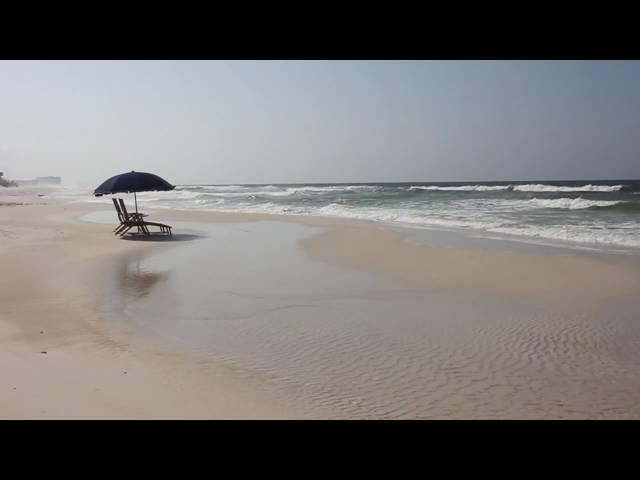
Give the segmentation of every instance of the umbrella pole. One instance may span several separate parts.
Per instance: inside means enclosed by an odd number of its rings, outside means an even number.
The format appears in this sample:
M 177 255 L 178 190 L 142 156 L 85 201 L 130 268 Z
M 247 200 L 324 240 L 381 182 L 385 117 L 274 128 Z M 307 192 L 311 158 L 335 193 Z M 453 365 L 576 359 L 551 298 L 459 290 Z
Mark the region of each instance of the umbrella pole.
M 136 192 L 134 192 L 134 197 L 136 213 L 136 217 L 135 219 L 137 223 L 139 219 L 138 212 L 137 199 Z M 138 233 L 140 233 L 141 229 L 141 228 L 138 222 L 137 229 L 138 229 Z

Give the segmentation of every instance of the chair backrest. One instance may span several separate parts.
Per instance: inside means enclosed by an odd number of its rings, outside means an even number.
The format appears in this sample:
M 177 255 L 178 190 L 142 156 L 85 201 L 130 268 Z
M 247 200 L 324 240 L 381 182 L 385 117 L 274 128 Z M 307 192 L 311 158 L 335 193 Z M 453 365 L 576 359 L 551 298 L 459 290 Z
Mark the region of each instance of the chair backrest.
M 122 198 L 119 199 L 121 210 L 124 216 L 125 220 L 130 220 L 129 215 L 126 208 L 125 204 Z
M 113 203 L 115 208 L 117 212 L 118 217 L 121 223 L 122 223 L 125 221 L 125 217 L 123 217 L 123 215 L 119 205 L 118 204 L 117 199 L 113 198 L 112 199 Z

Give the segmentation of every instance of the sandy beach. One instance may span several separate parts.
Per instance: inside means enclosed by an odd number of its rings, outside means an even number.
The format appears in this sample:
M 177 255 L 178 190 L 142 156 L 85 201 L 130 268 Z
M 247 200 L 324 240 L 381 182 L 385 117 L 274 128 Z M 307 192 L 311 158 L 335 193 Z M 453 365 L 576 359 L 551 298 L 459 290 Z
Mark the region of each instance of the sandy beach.
M 449 247 L 409 240 L 404 232 L 370 222 L 327 218 L 164 210 L 149 211 L 151 218 L 174 225 L 174 241 L 125 241 L 109 233 L 117 220 L 108 197 L 101 205 L 55 200 L 47 190 L 21 188 L 0 190 L 0 418 L 532 418 L 640 418 L 638 297 L 640 281 L 640 262 L 638 256 L 557 252 L 517 251 L 509 248 Z
M 89 289 L 87 280 L 101 275 L 101 269 L 115 257 L 131 251 L 154 249 L 153 244 L 118 241 L 105 226 L 77 222 L 77 216 L 96 207 L 81 205 L 48 204 L 37 196 L 42 190 L 20 189 L 1 193 L 1 203 L 22 205 L 0 206 L 0 261 L 2 272 L 0 279 L 0 377 L 3 383 L 0 398 L 0 419 L 39 419 L 262 418 L 285 418 L 292 415 L 292 411 L 285 411 L 266 397 L 256 399 L 254 390 L 234 381 L 230 375 L 222 371 L 203 370 L 196 362 L 152 348 L 142 342 L 133 345 L 106 334 L 94 307 L 101 292 Z
M 511 60 L 498 55 L 496 61 L 371 59 L 323 60 L 170 60 L 0 60 L 0 419 L 334 419 L 343 420 L 554 419 L 640 419 L 640 135 L 640 62 L 632 60 Z

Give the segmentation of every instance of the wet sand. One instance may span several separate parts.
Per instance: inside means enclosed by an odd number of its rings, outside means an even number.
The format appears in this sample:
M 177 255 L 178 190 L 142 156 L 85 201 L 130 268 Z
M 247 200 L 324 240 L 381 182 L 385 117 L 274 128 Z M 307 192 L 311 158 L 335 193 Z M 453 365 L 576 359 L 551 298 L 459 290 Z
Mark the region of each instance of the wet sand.
M 563 250 L 543 252 L 418 244 L 400 232 L 369 223 L 340 220 L 159 210 L 151 218 L 173 224 L 179 241 L 120 241 L 109 235 L 104 222 L 113 214 L 107 206 L 54 204 L 45 206 L 19 206 L 0 209 L 4 235 L 0 250 L 3 271 L 0 298 L 1 379 L 0 418 L 58 417 L 214 418 L 640 418 L 640 329 L 637 324 L 640 267 L 636 256 L 569 254 Z M 16 392 L 10 383 L 22 384 Z
M 245 381 L 238 381 L 225 367 L 205 368 L 191 358 L 160 349 L 140 339 L 133 341 L 124 332 L 104 323 L 96 307 L 103 294 L 91 281 L 103 275 L 107 266 L 120 256 L 160 248 L 156 245 L 118 241 L 105 226 L 78 222 L 77 216 L 96 209 L 96 206 L 55 204 L 48 205 L 7 206 L 0 209 L 0 419 L 108 419 L 271 418 L 305 417 L 294 411 L 285 409 Z M 22 203 L 39 203 L 41 199 L 22 192 Z

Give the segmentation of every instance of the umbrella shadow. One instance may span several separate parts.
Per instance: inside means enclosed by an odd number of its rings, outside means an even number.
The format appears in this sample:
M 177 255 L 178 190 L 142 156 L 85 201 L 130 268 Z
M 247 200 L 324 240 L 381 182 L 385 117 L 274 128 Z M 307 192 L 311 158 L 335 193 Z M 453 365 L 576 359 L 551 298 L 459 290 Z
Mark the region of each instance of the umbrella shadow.
M 165 234 L 159 234 L 145 235 L 134 233 L 132 234 L 128 234 L 121 237 L 122 240 L 132 241 L 151 242 L 179 242 L 192 241 L 206 238 L 207 237 L 202 235 L 188 234 L 174 234 L 170 236 Z

